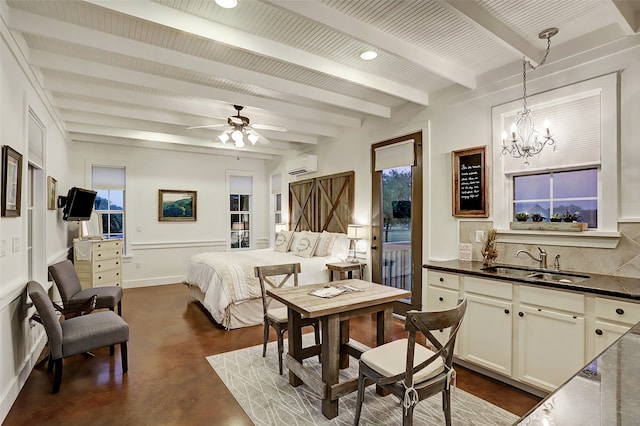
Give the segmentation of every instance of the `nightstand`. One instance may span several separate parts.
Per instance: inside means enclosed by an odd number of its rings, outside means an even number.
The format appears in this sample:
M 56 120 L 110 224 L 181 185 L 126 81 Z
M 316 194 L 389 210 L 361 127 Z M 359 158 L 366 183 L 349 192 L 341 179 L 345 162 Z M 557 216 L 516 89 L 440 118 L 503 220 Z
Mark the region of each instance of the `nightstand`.
M 366 263 L 356 262 L 337 262 L 335 263 L 327 263 L 326 265 L 329 271 L 329 280 L 334 282 L 334 277 L 337 272 L 338 274 L 339 280 L 349 279 L 354 278 L 353 273 L 354 271 L 358 273 L 358 279 L 364 279 L 364 270 L 366 266 Z

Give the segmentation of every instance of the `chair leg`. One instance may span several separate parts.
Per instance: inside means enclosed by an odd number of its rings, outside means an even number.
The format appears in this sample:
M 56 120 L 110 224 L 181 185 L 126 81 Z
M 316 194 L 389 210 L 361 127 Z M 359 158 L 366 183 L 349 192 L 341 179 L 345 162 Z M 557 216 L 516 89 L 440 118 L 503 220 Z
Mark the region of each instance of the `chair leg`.
M 53 371 L 54 365 L 51 352 L 49 352 L 47 364 L 47 372 L 50 373 Z
M 118 315 L 121 316 L 122 316 L 122 312 L 121 301 L 119 301 L 117 307 L 118 305 Z
M 127 346 L 127 342 L 121 342 L 120 345 L 121 356 L 122 368 L 123 374 L 128 372 L 128 357 Z
M 412 426 L 413 422 L 413 413 L 415 406 L 416 405 L 411 405 L 409 408 L 405 409 L 403 407 L 403 426 Z
M 443 404 L 443 409 L 445 417 L 445 424 L 448 426 L 452 425 L 451 424 L 451 408 L 450 393 L 450 389 L 445 389 L 442 393 L 443 401 L 442 406 Z
M 358 380 L 358 392 L 356 406 L 356 411 L 354 421 L 354 426 L 358 426 L 361 414 L 361 410 L 364 398 L 365 384 L 365 376 L 360 372 Z
M 282 375 L 283 373 L 283 360 L 284 344 L 283 339 L 284 341 L 283 333 L 284 335 L 284 330 L 278 332 L 278 356 L 279 370 L 279 374 Z
M 54 382 L 52 392 L 54 394 L 58 393 L 60 391 L 62 375 L 63 363 L 62 357 L 53 361 L 52 362 L 54 373 Z
M 111 356 L 113 356 L 115 353 L 115 345 L 110 345 L 109 350 Z
M 269 335 L 269 325 L 266 319 L 265 320 L 264 324 L 263 349 L 263 357 L 266 357 L 266 352 Z

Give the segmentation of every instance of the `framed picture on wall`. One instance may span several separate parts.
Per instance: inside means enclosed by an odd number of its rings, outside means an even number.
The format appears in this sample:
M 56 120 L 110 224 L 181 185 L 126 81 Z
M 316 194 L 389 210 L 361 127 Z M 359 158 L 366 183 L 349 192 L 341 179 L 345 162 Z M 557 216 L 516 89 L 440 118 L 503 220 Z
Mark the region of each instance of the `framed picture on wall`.
M 6 217 L 20 217 L 21 201 L 22 167 L 22 155 L 10 147 L 6 145 L 2 147 L 2 177 L 1 200 L 1 216 Z
M 158 196 L 159 203 L 158 207 L 159 221 L 196 221 L 197 195 L 197 191 L 160 189 Z
M 464 217 L 481 217 L 485 218 L 489 216 L 489 209 L 486 155 L 486 146 L 481 146 L 452 152 L 453 194 L 453 216 Z
M 47 208 L 50 210 L 56 210 L 57 206 L 57 196 L 58 192 L 57 187 L 57 180 L 51 176 L 47 176 Z

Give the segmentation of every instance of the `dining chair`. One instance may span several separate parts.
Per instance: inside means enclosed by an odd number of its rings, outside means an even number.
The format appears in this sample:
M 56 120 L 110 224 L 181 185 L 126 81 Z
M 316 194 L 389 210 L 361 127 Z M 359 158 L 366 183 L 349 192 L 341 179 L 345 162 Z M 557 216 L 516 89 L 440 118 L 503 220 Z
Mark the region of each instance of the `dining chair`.
M 35 281 L 30 281 L 27 285 L 28 294 L 36 308 L 38 315 L 38 322 L 43 324 L 47 335 L 49 347 L 48 372 L 54 371 L 54 381 L 52 393 L 58 393 L 61 386 L 63 363 L 63 358 L 78 354 L 83 354 L 98 348 L 119 344 L 121 352 L 122 374 L 126 373 L 128 369 L 127 344 L 129 337 L 129 326 L 121 317 L 111 311 L 105 311 L 78 316 L 61 321 L 55 311 L 53 303 L 41 285 Z M 94 303 L 97 298 L 92 298 Z
M 293 278 L 293 286 L 298 286 L 298 275 L 301 270 L 300 263 L 293 263 L 289 264 L 257 266 L 254 269 L 255 276 L 259 279 L 261 289 L 264 319 L 263 357 L 266 357 L 266 349 L 269 337 L 270 327 L 274 328 L 277 335 L 279 374 L 283 375 L 283 363 L 282 359 L 284 350 L 284 334 L 287 330 L 288 326 L 288 316 L 287 307 L 271 308 L 269 306 L 272 300 L 266 293 L 266 286 L 273 288 L 282 288 L 292 276 Z M 320 345 L 320 331 L 318 319 L 306 319 L 302 318 L 302 327 L 314 326 L 315 340 L 316 345 Z
M 76 305 L 84 303 L 89 298 L 93 295 L 97 295 L 96 309 L 107 308 L 113 311 L 117 305 L 119 315 L 121 316 L 122 312 L 121 301 L 123 294 L 122 288 L 118 286 L 106 286 L 83 289 L 82 290 L 80 280 L 72 263 L 69 259 L 53 264 L 48 267 L 49 272 L 62 298 L 63 307 L 68 310 L 73 310 Z
M 452 377 L 455 373 L 452 366 L 455 341 L 467 307 L 467 299 L 461 299 L 456 306 L 449 310 L 428 312 L 418 311 L 407 311 L 404 329 L 408 331 L 408 338 L 390 342 L 366 351 L 362 355 L 359 362 L 359 372 L 357 404 L 354 425 L 359 424 L 365 388 L 365 381 L 372 383 L 388 391 L 400 399 L 403 410 L 403 425 L 413 425 L 413 410 L 418 402 L 439 393 L 442 393 L 442 403 L 446 425 L 451 425 L 450 389 Z M 433 335 L 432 331 L 449 329 L 448 340 L 443 344 Z M 417 333 L 423 334 L 435 352 L 416 342 Z M 399 361 L 405 359 L 405 364 Z

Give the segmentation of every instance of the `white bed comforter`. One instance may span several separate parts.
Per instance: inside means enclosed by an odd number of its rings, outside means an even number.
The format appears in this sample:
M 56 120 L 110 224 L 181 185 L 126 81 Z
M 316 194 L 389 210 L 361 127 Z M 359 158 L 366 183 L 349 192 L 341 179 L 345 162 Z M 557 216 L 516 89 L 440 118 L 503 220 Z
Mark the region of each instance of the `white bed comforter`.
M 284 253 L 274 251 L 272 248 L 246 251 L 222 252 L 211 252 L 198 254 L 191 257 L 184 280 L 187 284 L 197 286 L 204 294 L 203 305 L 217 322 L 224 325 L 227 308 L 230 304 L 238 304 L 253 298 L 261 298 L 259 280 L 255 277 L 253 267 L 261 265 L 295 263 L 301 263 L 301 272 L 298 279 L 300 285 L 324 282 L 328 280 L 326 263 L 337 262 L 342 259 L 333 256 L 304 258 L 295 255 L 291 252 Z M 292 280 L 285 285 L 293 284 Z

